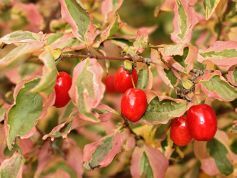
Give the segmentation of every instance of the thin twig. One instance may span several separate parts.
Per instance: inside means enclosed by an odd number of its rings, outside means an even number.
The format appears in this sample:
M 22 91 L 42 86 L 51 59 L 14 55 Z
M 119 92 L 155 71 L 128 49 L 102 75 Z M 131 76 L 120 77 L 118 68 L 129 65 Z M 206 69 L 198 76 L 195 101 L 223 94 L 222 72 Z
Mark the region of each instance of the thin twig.
M 124 122 L 124 127 L 128 129 L 131 134 L 134 135 L 135 139 L 138 140 L 144 140 L 142 136 L 136 134 L 131 128 L 128 122 L 125 118 L 123 118 Z
M 151 61 L 147 61 L 149 60 L 142 58 L 144 57 L 121 57 L 109 56 L 105 56 L 93 55 L 87 54 L 71 53 L 64 53 L 66 54 L 62 54 L 61 58 L 89 58 L 87 57 L 92 58 L 94 58 L 98 60 L 116 60 L 123 61 L 128 60 L 136 62 L 149 63 L 154 63 Z

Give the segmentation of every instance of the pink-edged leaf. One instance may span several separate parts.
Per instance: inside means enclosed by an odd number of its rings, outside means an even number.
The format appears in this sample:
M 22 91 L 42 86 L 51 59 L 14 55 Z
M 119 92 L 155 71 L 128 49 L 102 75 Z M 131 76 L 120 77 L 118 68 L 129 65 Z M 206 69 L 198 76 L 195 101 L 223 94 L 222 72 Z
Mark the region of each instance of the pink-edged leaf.
M 192 70 L 194 63 L 197 59 L 198 53 L 198 48 L 192 45 L 184 46 L 186 45 L 180 44 L 177 44 L 173 45 L 164 45 L 164 47 L 159 49 L 163 57 L 163 58 L 166 62 L 169 65 L 181 72 L 184 72 L 189 73 L 191 69 Z
M 43 25 L 43 18 L 39 11 L 39 10 L 36 5 L 37 4 L 29 3 L 21 3 L 16 1 L 15 3 L 14 1 L 14 8 L 20 9 L 22 11 L 26 18 L 28 23 L 27 28 L 29 30 L 33 32 L 38 32 L 42 29 Z
M 169 70 L 167 66 L 161 61 L 160 57 L 160 53 L 156 50 L 152 49 L 151 52 L 151 61 L 152 61 L 156 64 L 156 68 L 158 73 L 158 78 L 162 80 L 166 85 L 172 88 L 173 88 L 174 85 L 176 85 L 177 81 L 176 77 L 171 69 Z M 162 50 L 162 52 L 160 52 L 164 54 L 165 53 L 164 51 L 166 50 Z
M 85 9 L 82 8 L 79 3 L 75 0 L 60 0 L 62 18 L 71 25 L 74 36 L 80 40 L 87 43 L 92 43 L 97 35 L 97 32 L 95 26 L 93 25 L 91 20 L 88 14 Z
M 185 70 L 188 74 L 193 68 L 194 63 L 197 59 L 198 53 L 198 48 L 194 46 L 190 45 L 189 46 L 189 50 L 187 56 L 184 61 L 184 62 L 186 66 L 185 65 Z
M 36 78 L 35 79 L 31 79 L 27 81 L 23 81 L 19 83 L 16 87 L 14 91 L 14 103 L 10 108 L 7 113 L 7 116 L 6 120 L 5 125 L 7 140 L 7 144 L 9 148 L 10 149 L 11 149 L 16 137 L 20 136 L 26 138 L 31 136 L 35 131 L 34 127 L 37 123 L 38 120 L 44 117 L 47 112 L 48 108 L 48 107 L 52 105 L 54 100 L 54 94 L 47 96 L 41 95 L 38 93 L 33 93 L 32 94 L 31 89 L 36 86 L 40 79 Z
M 229 150 L 227 146 L 228 145 L 223 144 L 227 138 L 228 141 L 228 137 L 224 134 L 226 133 L 219 131 L 218 130 L 215 136 L 216 137 L 209 141 L 208 141 L 207 145 L 207 149 L 211 157 L 213 158 L 216 165 L 218 169 L 223 175 L 227 176 L 231 174 L 234 170 L 234 166 L 232 162 L 229 158 L 228 156 L 229 154 Z M 224 141 L 223 139 L 224 136 Z
M 24 162 L 24 160 L 23 156 L 18 153 L 14 153 L 12 157 L 3 161 L 0 166 L 0 177 L 3 178 L 22 178 L 22 174 Z
M 144 177 L 151 178 L 155 178 L 159 177 L 160 178 L 164 178 L 165 176 L 166 171 L 168 167 L 168 160 L 158 149 L 154 148 L 144 145 L 142 148 L 136 147 L 133 153 L 132 157 L 131 166 L 130 170 L 133 178 L 140 178 Z
M 83 160 L 82 151 L 76 144 L 72 139 L 66 139 L 64 145 L 64 149 L 65 149 L 67 154 L 66 155 L 66 161 L 69 165 L 71 167 L 76 171 L 77 175 L 78 178 L 82 178 L 83 172 Z
M 9 69 L 10 68 L 12 68 L 23 62 L 32 55 L 32 53 L 36 52 L 37 51 L 41 48 L 43 47 L 43 42 L 37 41 L 35 42 L 29 43 L 18 46 L 12 50 L 7 54 L 4 57 L 0 58 L 0 67 L 1 73 Z
M 123 2 L 123 0 L 103 0 L 101 7 L 101 11 L 103 15 L 104 19 L 104 22 L 107 22 L 109 18 L 114 16 L 116 12 L 121 6 Z
M 29 43 L 37 41 L 42 41 L 43 37 L 44 36 L 42 32 L 36 33 L 35 33 L 28 31 L 15 31 L 13 32 L 8 34 L 4 36 L 0 39 L 0 43 L 11 44 L 25 43 Z
M 67 121 L 64 122 L 54 127 L 50 132 L 50 133 L 47 134 L 43 136 L 43 140 L 45 140 L 49 138 L 52 140 L 50 141 L 54 141 L 55 137 L 56 138 L 62 137 L 63 139 L 67 138 L 68 135 L 71 131 L 72 130 L 76 128 L 77 126 L 78 128 L 78 122 L 76 117 L 75 119 L 75 113 L 71 113 L 68 117 Z
M 115 34 L 120 28 L 120 19 L 118 15 L 114 16 L 113 16 L 106 26 L 102 29 L 98 40 L 97 39 L 95 44 L 93 44 L 93 47 L 99 47 L 102 42 L 103 42 Z
M 32 152 L 32 151 L 34 148 L 34 144 L 32 140 L 28 138 L 24 139 L 20 139 L 18 143 L 18 147 L 19 146 L 21 150 L 23 155 L 25 155 L 31 152 Z
M 221 0 L 204 0 L 205 12 L 206 19 L 209 19 L 215 11 L 215 10 L 218 5 L 220 1 Z
M 55 62 L 55 60 L 52 53 L 49 51 L 45 51 L 39 55 L 39 59 L 44 63 L 43 71 L 42 72 L 42 76 L 40 82 L 30 91 L 35 92 L 44 92 L 45 94 L 49 94 L 53 92 L 54 91 L 55 81 L 56 83 L 57 70 Z
M 184 44 L 188 44 L 190 41 L 192 36 L 192 32 L 194 27 L 197 23 L 199 20 L 198 16 L 197 16 L 195 11 L 193 7 L 191 6 L 190 5 L 187 0 L 176 0 L 176 2 L 174 6 L 174 13 L 173 24 L 174 30 L 172 34 L 171 35 L 172 40 L 176 43 Z
M 112 135 L 107 136 L 98 141 L 95 142 L 87 145 L 84 147 L 83 154 L 84 167 L 87 169 L 92 169 L 100 167 L 105 167 L 109 165 L 113 160 L 116 155 L 121 151 L 124 139 L 123 134 L 118 132 L 117 132 Z
M 99 121 L 97 117 L 91 113 L 92 109 L 97 107 L 100 103 L 104 95 L 105 87 L 102 81 L 103 74 L 103 70 L 99 63 L 98 63 L 96 59 L 91 58 L 87 58 L 87 59 L 81 62 L 74 68 L 73 73 L 73 77 L 72 86 L 69 92 L 73 102 L 77 108 L 80 114 L 80 118 L 88 120 L 95 122 Z
M 229 84 L 225 79 L 226 78 L 222 77 L 220 71 L 216 71 L 212 73 L 205 73 L 199 81 L 199 85 L 204 93 L 209 97 L 217 99 L 223 101 L 231 101 L 237 98 L 237 89 Z
M 194 141 L 194 147 L 193 145 L 195 157 L 199 160 L 200 160 L 201 164 L 201 169 L 207 174 L 211 176 L 217 175 L 219 172 L 217 167 L 215 163 L 215 160 L 209 156 L 207 149 L 207 142 L 201 141 Z
M 199 161 L 201 161 L 201 168 L 204 172 L 210 176 L 214 176 L 219 174 L 220 173 L 215 163 L 215 160 L 214 159 L 209 157 L 210 158 L 206 158 Z
M 38 159 L 38 163 L 35 174 L 34 176 L 37 177 L 39 177 L 41 173 L 46 166 L 48 162 L 52 156 L 51 143 L 50 141 L 46 141 L 42 146 L 40 150 L 39 151 L 37 159 Z
M 228 71 L 227 75 L 226 76 L 226 77 L 228 81 L 229 82 L 234 86 L 236 86 L 237 88 L 237 68 L 236 67 Z
M 201 50 L 201 49 L 199 50 L 198 61 L 202 63 L 206 61 L 210 61 L 222 69 L 228 70 L 231 67 L 235 65 L 237 65 L 237 42 L 231 41 L 216 41 L 213 45 L 206 49 Z

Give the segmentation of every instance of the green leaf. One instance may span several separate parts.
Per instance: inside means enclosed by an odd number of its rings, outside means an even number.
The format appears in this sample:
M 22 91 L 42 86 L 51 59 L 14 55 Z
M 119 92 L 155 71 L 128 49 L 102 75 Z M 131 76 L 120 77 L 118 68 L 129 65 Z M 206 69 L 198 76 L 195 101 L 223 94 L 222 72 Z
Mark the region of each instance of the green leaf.
M 188 47 L 184 48 L 183 53 L 183 55 L 182 56 L 178 55 L 173 56 L 173 57 L 175 60 L 176 61 L 184 67 L 185 67 L 185 62 L 184 62 L 188 54 L 189 50 L 189 49 Z
M 231 101 L 237 98 L 237 89 L 233 87 L 224 80 L 225 79 L 220 78 L 220 76 L 216 75 L 214 76 L 208 80 L 202 81 L 201 82 L 204 88 L 204 92 L 208 95 L 220 100 L 229 101 Z
M 147 109 L 143 117 L 142 118 L 144 122 L 155 124 L 162 123 L 166 123 L 170 120 L 175 117 L 181 116 L 186 110 L 187 109 L 187 105 L 186 101 L 182 100 L 176 100 L 178 101 L 167 99 L 163 99 L 165 100 L 160 101 L 158 97 L 153 98 L 151 101 L 148 105 Z
M 13 32 L 4 36 L 0 39 L 0 42 L 3 42 L 7 44 L 16 43 L 24 43 L 31 42 L 35 41 L 40 40 L 41 35 L 40 34 L 32 33 L 34 32 L 24 31 L 16 31 L 14 32 Z
M 90 19 L 88 14 L 87 14 L 86 10 L 81 7 L 79 3 L 75 0 L 61 0 L 61 5 L 62 13 L 64 18 L 72 27 L 73 31 L 76 35 L 80 39 L 84 41 L 85 39 L 86 34 L 89 28 L 90 23 Z
M 141 69 L 139 72 L 138 77 L 137 88 L 144 89 L 147 87 L 148 82 L 149 78 L 147 77 L 149 77 L 149 73 L 147 69 L 148 68 L 144 69 Z
M 237 50 L 235 49 L 225 49 L 222 51 L 214 51 L 204 52 L 200 53 L 201 56 L 205 58 L 211 58 L 215 57 L 220 59 L 221 58 L 225 58 L 223 57 L 229 58 L 236 57 L 237 55 Z
M 206 19 L 209 19 L 212 15 L 214 13 L 215 9 L 220 1 L 221 0 L 204 0 L 205 14 Z
M 48 175 L 54 176 L 50 174 L 52 174 L 59 170 L 62 170 L 69 174 L 70 178 L 77 178 L 77 174 L 76 174 L 75 170 L 71 169 L 73 168 L 68 165 L 63 161 L 59 161 L 57 162 L 50 167 L 46 169 L 46 170 L 42 172 L 41 176 L 46 177 Z
M 212 44 L 213 45 L 206 49 L 199 49 L 199 53 L 198 58 L 197 57 L 198 62 L 204 63 L 206 61 L 210 61 L 216 65 L 221 69 L 228 70 L 233 66 L 235 66 L 237 63 L 237 42 L 233 41 L 216 41 L 216 42 Z
M 150 178 L 165 177 L 165 174 L 168 167 L 168 160 L 157 148 L 153 148 L 146 145 L 143 145 L 143 147 L 135 147 L 135 148 L 132 155 L 131 164 L 130 168 L 132 177 Z
M 164 69 L 164 71 L 171 84 L 174 86 L 177 82 L 177 79 L 172 70 Z
M 1 73 L 10 68 L 14 67 L 19 64 L 23 62 L 28 58 L 29 58 L 31 54 L 42 47 L 44 45 L 41 43 L 29 43 L 25 44 L 18 46 L 5 55 L 4 57 L 0 58 L 0 67 Z
M 3 178 L 14 178 L 22 176 L 20 174 L 19 176 L 20 170 L 22 167 L 24 163 L 24 159 L 23 156 L 17 153 L 16 153 L 10 158 L 5 160 L 1 163 L 0 170 L 0 177 Z
M 8 124 L 7 143 L 10 150 L 14 141 L 17 136 L 23 136 L 29 132 L 36 125 L 37 121 L 41 114 L 43 107 L 43 98 L 38 93 L 34 93 L 30 92 L 31 89 L 36 86 L 39 81 L 39 79 L 35 79 L 35 80 L 29 82 L 25 84 L 24 84 L 23 88 L 21 88 L 16 98 L 16 102 L 9 112 L 8 115 L 7 126 Z
M 181 2 L 177 1 L 178 9 L 179 19 L 178 19 L 180 23 L 180 33 L 178 35 L 182 40 L 185 36 L 185 34 L 187 30 L 187 25 L 188 23 L 187 18 L 189 17 L 187 17 L 183 6 Z
M 52 33 L 54 34 L 49 34 L 47 40 L 47 45 L 49 45 L 54 42 L 58 40 L 59 38 L 63 36 L 63 34 L 61 33 Z
M 47 94 L 51 93 L 54 89 L 57 73 L 57 69 L 55 64 L 55 60 L 53 56 L 49 51 L 44 51 L 39 57 L 44 63 L 43 74 L 40 81 L 32 90 L 32 92 L 44 92 Z
M 85 146 L 83 151 L 84 159 L 83 157 L 84 163 L 84 167 L 89 170 L 92 169 L 100 167 L 105 167 L 109 165 L 113 160 L 116 155 L 121 151 L 124 139 L 122 133 L 117 132 L 112 135 L 107 136 L 93 143 L 89 144 Z
M 146 154 L 144 153 L 146 152 L 144 152 L 141 158 L 140 163 L 140 168 L 142 173 L 142 177 L 151 178 L 155 177 L 153 176 L 153 172 L 149 162 L 149 160 Z
M 88 169 L 93 169 L 99 166 L 100 163 L 111 149 L 112 147 L 112 140 L 113 142 L 112 136 L 108 136 L 110 137 L 106 137 L 103 141 L 102 144 L 98 146 L 94 153 L 92 155 L 92 159 L 88 162 L 84 166 Z
M 216 139 L 213 139 L 207 143 L 207 148 L 209 153 L 214 159 L 217 166 L 221 173 L 225 175 L 226 176 L 230 175 L 233 171 L 233 166 L 229 160 L 228 161 L 227 155 L 228 151 L 224 145 Z

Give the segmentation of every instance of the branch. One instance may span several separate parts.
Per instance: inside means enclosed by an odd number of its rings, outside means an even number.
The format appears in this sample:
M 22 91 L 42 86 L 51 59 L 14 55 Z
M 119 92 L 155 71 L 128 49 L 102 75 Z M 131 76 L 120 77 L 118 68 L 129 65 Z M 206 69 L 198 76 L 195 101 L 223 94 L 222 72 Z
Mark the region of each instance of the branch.
M 94 58 L 98 60 L 114 60 L 123 61 L 128 60 L 136 62 L 140 62 L 150 64 L 152 63 L 153 64 L 155 63 L 151 61 L 150 58 L 144 58 L 140 56 L 136 57 L 123 57 L 107 56 L 103 56 L 87 54 L 70 53 L 66 53 L 61 55 L 61 58 L 89 58 L 87 57 L 92 58 Z

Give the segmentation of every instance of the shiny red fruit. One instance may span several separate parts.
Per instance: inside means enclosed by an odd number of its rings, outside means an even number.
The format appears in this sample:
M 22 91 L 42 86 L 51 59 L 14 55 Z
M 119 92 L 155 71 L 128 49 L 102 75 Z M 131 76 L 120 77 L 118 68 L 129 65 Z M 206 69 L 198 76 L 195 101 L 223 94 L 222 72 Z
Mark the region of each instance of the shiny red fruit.
M 201 104 L 193 106 L 187 111 L 187 122 L 191 136 L 196 140 L 201 141 L 206 141 L 210 140 L 214 137 L 217 130 L 217 121 L 215 112 L 212 108 L 211 106 L 204 104 Z
M 128 89 L 123 95 L 121 101 L 121 111 L 122 115 L 130 121 L 135 122 L 141 119 L 141 118 L 145 112 L 147 107 L 147 100 L 146 95 L 144 91 L 139 89 L 131 88 L 132 89 Z
M 106 87 L 106 91 L 109 93 L 114 93 L 115 92 L 114 81 L 114 75 L 107 75 L 104 80 L 104 82 Z
M 133 69 L 132 72 L 130 72 L 126 70 L 122 67 L 121 66 L 115 74 L 114 77 L 114 86 L 116 91 L 122 93 L 123 93 L 130 88 L 133 88 L 132 78 L 135 86 L 136 85 L 138 78 L 137 72 L 136 69 Z
M 190 134 L 189 129 L 187 125 L 187 120 L 185 116 L 181 116 L 183 117 L 174 118 L 176 119 L 172 120 L 170 130 L 170 136 L 172 140 L 176 145 L 181 146 L 186 146 L 192 139 L 191 135 Z
M 55 91 L 56 97 L 54 106 L 58 108 L 63 107 L 70 101 L 69 93 L 68 92 L 70 88 L 72 83 L 72 79 L 70 75 L 68 73 L 64 72 L 59 72 L 57 76 L 55 87 Z

